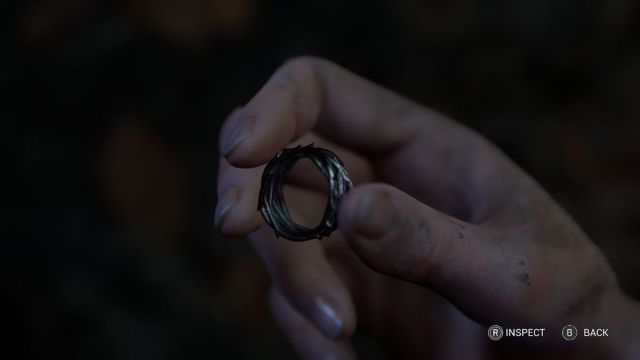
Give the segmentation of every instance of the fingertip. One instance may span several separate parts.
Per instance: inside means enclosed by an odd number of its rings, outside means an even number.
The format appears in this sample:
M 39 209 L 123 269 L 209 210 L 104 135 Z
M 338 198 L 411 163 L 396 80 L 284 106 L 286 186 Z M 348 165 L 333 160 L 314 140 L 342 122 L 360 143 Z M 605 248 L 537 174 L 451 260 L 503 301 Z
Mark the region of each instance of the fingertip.
M 224 223 L 219 229 L 219 231 L 224 237 L 232 239 L 238 239 L 243 238 L 260 227 L 259 224 L 236 222 L 232 220 Z
M 283 289 L 286 296 L 292 303 L 297 305 L 301 311 L 328 340 L 341 340 L 350 338 L 355 331 L 356 323 L 355 310 L 347 289 L 327 263 L 316 263 L 313 268 L 305 269 L 298 269 L 298 274 L 293 274 L 287 279 L 280 279 L 279 284 Z M 311 262 L 307 261 L 308 266 L 312 266 Z
M 214 227 L 224 236 L 230 238 L 241 238 L 256 230 L 261 224 L 261 219 L 257 210 L 248 204 L 246 196 L 237 187 L 233 186 L 227 189 L 219 201 L 216 207 L 214 219 Z
M 234 140 L 230 141 L 228 147 L 224 150 L 222 154 L 227 160 L 232 165 L 239 168 L 250 168 L 262 165 L 268 162 L 287 145 L 292 137 L 292 131 L 285 129 L 274 131 L 271 129 L 263 129 L 258 125 L 249 133 L 244 133 Z
M 324 335 L 327 338 L 331 340 L 342 340 L 350 338 L 355 330 L 355 320 L 353 309 L 345 309 L 345 304 L 339 305 L 339 302 L 333 301 L 330 297 L 322 296 L 318 296 L 313 299 L 312 308 L 309 312 L 312 321 Z
M 233 209 L 236 205 L 238 200 L 238 191 L 236 187 L 232 186 L 227 189 L 224 194 L 219 200 L 215 210 L 214 217 L 214 226 L 219 229 L 221 229 L 223 224 Z
M 298 353 L 304 358 L 315 359 L 353 359 L 357 358 L 357 354 L 346 339 L 340 338 L 333 340 L 328 338 L 319 331 L 310 321 L 297 311 L 276 287 L 272 286 L 269 291 L 269 306 L 276 322 L 280 328 L 285 334 Z
M 324 256 L 321 244 L 314 240 L 302 243 L 295 243 L 282 239 L 275 238 L 267 225 L 248 236 L 269 270 L 275 286 L 292 306 L 312 324 L 318 333 L 328 340 L 336 340 L 347 339 L 354 333 L 356 326 L 356 312 L 348 289 Z
M 264 164 L 270 160 L 290 142 L 300 129 L 296 129 L 296 109 L 288 98 L 277 92 L 267 85 L 238 113 L 230 120 L 231 124 L 220 140 L 220 151 L 222 156 L 226 158 L 229 163 L 237 167 L 244 168 L 254 167 Z
M 232 144 L 235 140 L 238 135 L 238 133 L 242 131 L 242 126 L 245 125 L 244 120 L 240 116 L 242 113 L 243 107 L 237 107 L 233 109 L 224 121 L 219 131 L 218 140 L 218 150 L 221 156 L 224 157 L 224 154 L 228 153 L 233 146 Z
M 256 118 L 254 115 L 247 114 L 246 110 L 242 109 L 231 116 L 220 135 L 220 155 L 228 161 L 231 165 L 238 166 L 238 162 L 243 160 L 247 157 L 247 153 L 251 151 L 251 145 L 256 141 L 252 141 L 253 133 L 255 132 Z
M 449 286 L 455 281 L 475 277 L 479 270 L 490 266 L 490 262 L 477 259 L 493 259 L 497 253 L 495 246 L 488 245 L 484 240 L 486 236 L 481 228 L 464 222 L 432 208 L 398 189 L 387 185 L 371 184 L 357 187 L 345 197 L 339 213 L 340 227 L 352 250 L 373 270 L 404 280 L 436 287 Z
M 382 236 L 387 232 L 393 221 L 395 213 L 395 207 L 390 196 L 388 186 L 383 184 L 374 183 L 357 186 L 345 195 L 341 201 L 338 216 L 339 225 L 342 232 L 347 236 L 359 234 L 369 238 L 374 238 Z

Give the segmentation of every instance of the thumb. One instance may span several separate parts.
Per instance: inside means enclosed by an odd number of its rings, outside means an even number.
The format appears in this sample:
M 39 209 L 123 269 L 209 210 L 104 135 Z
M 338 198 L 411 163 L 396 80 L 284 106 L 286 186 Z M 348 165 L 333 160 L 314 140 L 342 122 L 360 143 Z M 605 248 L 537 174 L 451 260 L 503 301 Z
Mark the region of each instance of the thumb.
M 496 303 L 488 295 L 485 300 L 481 294 L 491 294 L 492 290 L 505 291 L 505 284 L 518 285 L 505 275 L 505 267 L 510 267 L 512 263 L 510 254 L 505 251 L 500 243 L 491 239 L 490 230 L 453 218 L 426 205 L 394 187 L 382 184 L 367 184 L 356 187 L 342 199 L 339 212 L 339 225 L 353 251 L 373 270 L 396 278 L 428 286 L 439 292 L 451 301 L 464 308 L 473 300 L 474 308 L 486 300 L 492 308 Z

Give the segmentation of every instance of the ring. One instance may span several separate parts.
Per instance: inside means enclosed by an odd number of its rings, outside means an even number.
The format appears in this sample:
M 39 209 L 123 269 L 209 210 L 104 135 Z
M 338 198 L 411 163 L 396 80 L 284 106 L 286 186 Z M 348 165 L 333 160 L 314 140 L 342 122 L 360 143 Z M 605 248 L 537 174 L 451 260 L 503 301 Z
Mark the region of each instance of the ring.
M 337 228 L 337 214 L 340 198 L 353 187 L 352 183 L 342 161 L 331 151 L 321 148 L 316 148 L 311 144 L 303 147 L 299 146 L 289 149 L 285 149 L 274 157 L 266 166 L 262 175 L 261 186 L 259 197 L 258 208 L 267 224 L 274 230 L 276 237 L 282 237 L 294 241 L 301 241 L 328 236 Z M 317 227 L 311 229 L 293 222 L 286 205 L 282 190 L 288 174 L 296 162 L 303 158 L 309 158 L 318 168 L 327 180 L 329 184 L 329 193 L 327 205 L 320 223 Z

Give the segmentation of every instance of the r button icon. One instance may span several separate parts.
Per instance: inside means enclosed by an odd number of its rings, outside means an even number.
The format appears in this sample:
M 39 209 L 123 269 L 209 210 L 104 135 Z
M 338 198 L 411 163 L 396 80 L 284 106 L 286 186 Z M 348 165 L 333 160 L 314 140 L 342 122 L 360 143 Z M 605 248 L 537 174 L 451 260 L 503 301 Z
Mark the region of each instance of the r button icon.
M 498 325 L 492 325 L 488 330 L 488 335 L 491 340 L 496 341 L 502 338 L 502 337 L 504 333 L 502 328 Z
M 577 337 L 578 333 L 577 329 L 575 326 L 571 325 L 567 325 L 563 327 L 562 332 L 562 336 L 565 340 L 569 341 L 573 340 Z

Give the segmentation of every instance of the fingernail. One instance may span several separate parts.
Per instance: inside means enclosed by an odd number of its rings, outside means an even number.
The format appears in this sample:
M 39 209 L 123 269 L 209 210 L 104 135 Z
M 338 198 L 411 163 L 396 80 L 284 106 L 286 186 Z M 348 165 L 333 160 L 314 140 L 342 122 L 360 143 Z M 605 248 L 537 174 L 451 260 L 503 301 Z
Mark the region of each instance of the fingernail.
M 314 300 L 314 309 L 312 315 L 312 320 L 325 336 L 331 339 L 336 339 L 340 334 L 342 330 L 343 322 L 341 318 L 335 310 L 326 301 L 319 297 Z
M 229 188 L 223 196 L 219 201 L 216 207 L 214 219 L 214 224 L 215 228 L 219 231 L 224 221 L 235 205 L 237 198 L 237 191 L 234 187 Z
M 227 139 L 224 139 L 224 144 L 222 148 L 221 155 L 226 158 L 229 154 L 235 150 L 248 136 L 253 127 L 255 120 L 255 116 L 242 116 L 238 119 L 237 123 L 231 131 Z
M 354 223 L 354 228 L 359 234 L 369 238 L 377 238 L 382 236 L 388 232 L 395 218 L 395 210 L 393 205 L 387 195 L 379 191 L 372 191 L 362 196 L 357 205 L 356 216 Z

